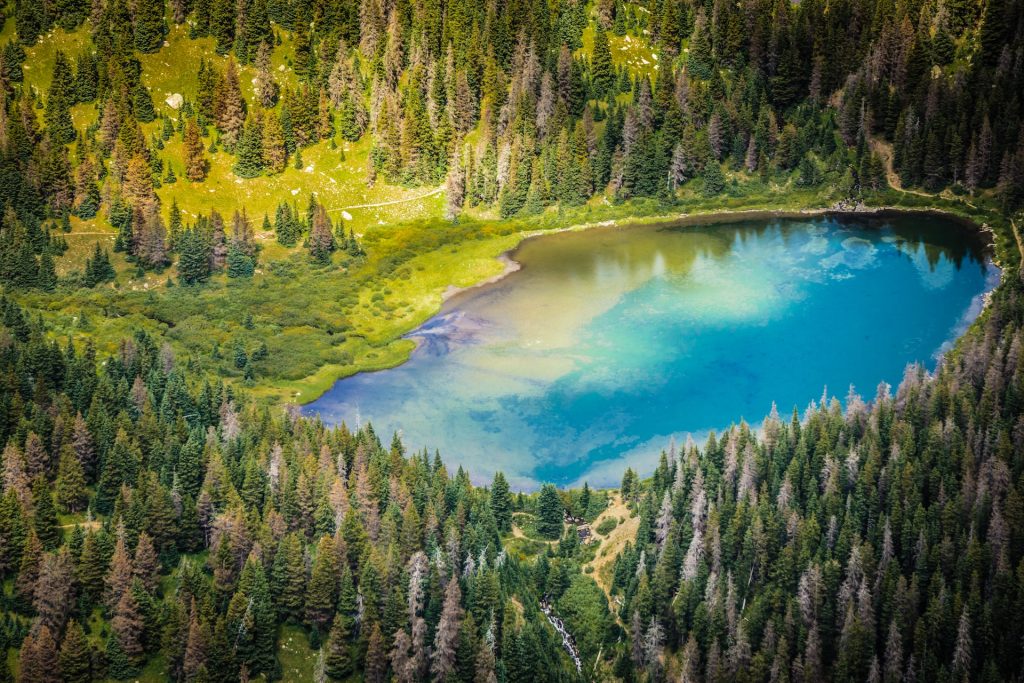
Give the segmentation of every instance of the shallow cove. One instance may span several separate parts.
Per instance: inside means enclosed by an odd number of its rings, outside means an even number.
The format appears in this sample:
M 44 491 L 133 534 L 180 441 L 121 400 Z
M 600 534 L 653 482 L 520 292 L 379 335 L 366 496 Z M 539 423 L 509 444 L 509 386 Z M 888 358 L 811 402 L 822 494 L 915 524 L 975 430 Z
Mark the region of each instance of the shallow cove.
M 980 313 L 982 297 L 999 279 L 978 236 L 952 220 L 932 215 L 896 215 L 880 217 L 819 217 L 804 219 L 761 219 L 711 225 L 645 225 L 560 233 L 525 241 L 513 255 L 523 268 L 503 279 L 452 297 L 435 317 L 409 335 L 420 343 L 408 362 L 397 368 L 345 378 L 303 411 L 334 423 L 372 422 L 379 435 L 399 431 L 410 448 L 438 448 L 448 463 L 465 466 L 477 482 L 486 480 L 502 469 L 514 485 L 530 488 L 543 481 L 616 485 L 627 464 L 647 474 L 670 438 L 703 437 L 742 418 L 759 423 L 775 401 L 783 413 L 822 396 L 823 390 L 845 398 L 851 385 L 870 398 L 880 382 L 897 384 L 907 363 L 919 361 L 933 369 L 939 354 Z

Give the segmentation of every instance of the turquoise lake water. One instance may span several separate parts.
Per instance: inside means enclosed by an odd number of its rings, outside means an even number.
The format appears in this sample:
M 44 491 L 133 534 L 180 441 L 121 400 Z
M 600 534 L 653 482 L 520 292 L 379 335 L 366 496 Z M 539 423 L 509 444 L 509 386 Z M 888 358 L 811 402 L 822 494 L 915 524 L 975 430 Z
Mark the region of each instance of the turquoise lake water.
M 935 216 L 903 216 L 862 218 L 771 219 L 712 225 L 638 226 L 561 233 L 526 241 L 513 256 L 524 267 L 496 283 L 465 292 L 451 299 L 437 316 L 410 335 L 420 343 L 408 362 L 394 369 L 346 378 L 303 410 L 331 422 L 372 423 L 385 440 L 398 430 L 410 449 L 438 449 L 449 466 L 464 465 L 476 482 L 487 481 L 500 468 L 515 486 L 533 489 L 538 483 L 616 485 L 627 464 L 647 474 L 671 439 L 702 438 L 743 418 L 757 426 L 775 403 L 784 415 L 828 394 L 845 400 L 851 385 L 868 400 L 882 381 L 897 385 L 907 363 L 918 361 L 933 370 L 940 354 L 981 311 L 982 297 L 999 279 L 978 238 L 960 225 Z

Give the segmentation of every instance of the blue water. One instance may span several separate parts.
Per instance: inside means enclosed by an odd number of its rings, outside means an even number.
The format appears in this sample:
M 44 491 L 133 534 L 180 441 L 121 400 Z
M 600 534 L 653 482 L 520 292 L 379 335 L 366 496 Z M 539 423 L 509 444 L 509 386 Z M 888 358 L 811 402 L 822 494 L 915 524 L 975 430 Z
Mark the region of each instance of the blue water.
M 917 361 L 933 369 L 940 353 L 979 314 L 982 296 L 999 278 L 976 238 L 959 225 L 928 215 L 889 218 L 774 220 L 700 226 L 641 226 L 558 234 L 528 241 L 514 255 L 524 268 L 499 282 L 455 296 L 436 317 L 411 335 L 421 343 L 407 363 L 395 369 L 346 378 L 305 409 L 331 422 L 372 423 L 379 434 L 400 433 L 411 448 L 438 448 L 449 465 L 464 465 L 476 481 L 485 481 L 501 468 L 515 485 L 529 489 L 546 480 L 561 484 L 616 485 L 627 463 L 643 473 L 652 470 L 669 439 L 699 438 L 743 419 L 757 426 L 775 402 L 784 413 L 827 395 L 845 399 L 852 385 L 869 400 L 881 381 L 897 385 L 907 363 Z

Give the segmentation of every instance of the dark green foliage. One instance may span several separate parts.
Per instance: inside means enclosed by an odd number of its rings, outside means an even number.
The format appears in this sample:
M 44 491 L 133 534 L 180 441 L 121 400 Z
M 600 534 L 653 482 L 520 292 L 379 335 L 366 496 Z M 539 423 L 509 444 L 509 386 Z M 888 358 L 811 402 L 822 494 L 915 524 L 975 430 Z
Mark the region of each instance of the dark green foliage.
M 203 233 L 196 229 L 189 229 L 182 232 L 177 245 L 179 259 L 177 264 L 179 281 L 185 285 L 191 285 L 203 282 L 210 276 L 211 247 L 209 240 Z
M 504 532 L 511 531 L 512 517 L 512 500 L 509 485 L 502 472 L 496 473 L 492 484 L 490 505 L 499 531 Z
M 264 167 L 264 159 L 262 135 L 262 123 L 256 116 L 249 116 L 248 120 L 235 151 L 236 161 L 232 171 L 241 178 L 252 178 L 263 174 Z
M 253 276 L 255 269 L 255 259 L 240 248 L 232 244 L 228 249 L 226 263 L 226 269 L 228 277 L 233 278 L 247 278 Z
M 55 57 L 52 79 L 47 93 L 46 102 L 45 119 L 46 127 L 52 139 L 61 143 L 69 143 L 75 139 L 75 132 L 69 108 L 77 102 L 77 92 L 70 64 L 62 51 L 58 51 Z
M 547 538 L 557 538 L 561 536 L 563 527 L 564 507 L 557 491 L 553 485 L 547 483 L 541 489 L 537 503 L 536 524 L 538 533 Z
M 591 64 L 591 76 L 592 96 L 596 99 L 601 99 L 609 93 L 614 81 L 615 74 L 607 34 L 602 28 L 598 27 L 595 34 Z
M 83 283 L 86 287 L 92 288 L 99 284 L 106 282 L 112 281 L 116 278 L 116 273 L 110 261 L 109 251 L 101 248 L 98 242 L 95 246 L 93 256 L 86 261 Z
M 721 193 L 725 186 L 725 177 L 722 171 L 721 166 L 716 160 L 711 160 L 704 165 L 702 176 L 703 181 L 702 190 L 705 196 L 711 197 Z
M 133 109 L 135 117 L 140 122 L 147 123 L 155 121 L 156 115 L 150 92 L 140 81 L 135 88 L 133 94 Z
M 165 14 L 164 0 L 135 0 L 133 22 L 135 48 L 139 51 L 145 53 L 156 52 L 161 46 L 167 29 L 164 18 Z

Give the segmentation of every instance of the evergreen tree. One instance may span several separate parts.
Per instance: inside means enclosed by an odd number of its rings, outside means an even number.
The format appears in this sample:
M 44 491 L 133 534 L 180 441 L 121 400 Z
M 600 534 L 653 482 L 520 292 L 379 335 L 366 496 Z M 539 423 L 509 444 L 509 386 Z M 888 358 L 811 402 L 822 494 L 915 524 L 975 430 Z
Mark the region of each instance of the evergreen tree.
M 183 232 L 178 244 L 179 258 L 177 265 L 179 281 L 186 286 L 201 283 L 210 277 L 210 261 L 209 244 L 197 230 L 190 229 Z
M 55 57 L 51 81 L 47 93 L 46 99 L 45 122 L 48 133 L 55 142 L 62 144 L 73 142 L 76 135 L 69 108 L 76 102 L 76 92 L 71 67 L 63 51 L 58 50 Z
M 329 264 L 332 253 L 336 247 L 330 219 L 325 208 L 318 204 L 314 212 L 308 240 L 308 247 L 310 255 L 314 260 L 322 264 Z
M 557 491 L 553 485 L 547 484 L 541 488 L 537 504 L 537 532 L 547 538 L 557 538 L 561 536 L 563 527 L 564 508 Z
M 62 680 L 66 683 L 89 683 L 92 679 L 91 654 L 89 645 L 82 627 L 73 618 L 67 626 L 59 654 L 59 666 Z
M 504 532 L 511 531 L 512 521 L 512 499 L 509 486 L 507 480 L 502 472 L 497 472 L 494 477 L 491 489 L 490 505 L 499 531 Z
M 229 57 L 227 66 L 222 77 L 218 82 L 214 98 L 214 113 L 216 125 L 221 134 L 220 140 L 225 149 L 233 151 L 241 136 L 246 116 L 245 104 L 241 93 L 238 69 L 234 59 Z M 216 0 L 221 3 L 229 0 Z
M 32 499 L 34 510 L 34 527 L 36 534 L 44 549 L 53 550 L 61 544 L 62 534 L 60 524 L 54 504 L 51 490 L 44 476 L 38 476 L 34 482 L 32 488 Z
M 65 513 L 73 513 L 82 510 L 88 498 L 84 473 L 80 462 L 78 458 L 70 447 L 65 447 L 62 451 L 60 459 L 56 483 L 56 493 L 59 506 Z
M 132 24 L 134 31 L 134 38 L 135 48 L 139 51 L 145 53 L 155 52 L 162 46 L 164 37 L 166 33 L 166 25 L 164 20 L 165 9 L 163 0 L 135 0 Z
M 208 170 L 208 163 L 205 157 L 203 146 L 198 126 L 195 119 L 189 119 L 186 125 L 184 139 L 184 157 L 185 175 L 187 179 L 193 182 L 200 182 L 205 180 Z
M 267 113 L 264 125 L 262 143 L 263 165 L 268 173 L 273 174 L 281 173 L 286 167 L 288 154 L 280 118 L 272 111 Z
M 335 617 L 327 645 L 327 653 L 325 659 L 325 670 L 328 676 L 336 680 L 344 680 L 353 673 L 353 663 L 348 628 L 345 624 L 346 620 L 340 617 Z
M 235 174 L 243 178 L 252 178 L 263 174 L 264 157 L 263 140 L 263 127 L 261 117 L 255 113 L 247 118 L 247 122 L 236 149 L 236 161 L 233 168 Z
M 313 564 L 311 575 L 306 593 L 305 606 L 305 615 L 308 623 L 322 632 L 326 630 L 336 610 L 337 594 L 337 577 L 338 569 L 333 546 L 333 540 L 328 536 L 323 536 L 317 546 L 317 554 Z
M 607 33 L 599 23 L 594 35 L 593 50 L 591 60 L 591 84 L 592 96 L 597 99 L 601 99 L 610 93 L 614 80 L 614 68 Z

